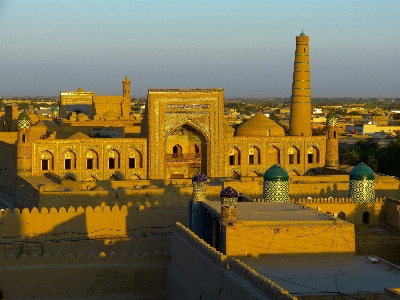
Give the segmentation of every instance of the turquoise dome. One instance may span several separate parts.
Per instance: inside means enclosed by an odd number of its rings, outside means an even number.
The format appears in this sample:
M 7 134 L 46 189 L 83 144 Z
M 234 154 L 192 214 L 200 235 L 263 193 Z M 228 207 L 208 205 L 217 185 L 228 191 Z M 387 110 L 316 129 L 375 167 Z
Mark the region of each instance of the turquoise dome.
M 57 112 L 60 110 L 56 107 L 54 107 L 50 110 L 53 112 Z
M 264 181 L 288 181 L 289 177 L 289 176 L 286 170 L 283 169 L 280 165 L 276 164 L 275 164 L 269 168 L 264 174 Z
M 374 180 L 374 172 L 369 166 L 362 162 L 361 162 L 352 169 L 349 175 L 350 176 L 350 180 L 355 180 L 359 181 L 366 180 Z
M 17 119 L 19 121 L 25 120 L 30 121 L 30 117 L 25 112 L 21 112 L 23 113 L 20 113 Z
M 303 29 L 300 35 L 301 36 L 305 36 L 304 31 L 303 33 Z

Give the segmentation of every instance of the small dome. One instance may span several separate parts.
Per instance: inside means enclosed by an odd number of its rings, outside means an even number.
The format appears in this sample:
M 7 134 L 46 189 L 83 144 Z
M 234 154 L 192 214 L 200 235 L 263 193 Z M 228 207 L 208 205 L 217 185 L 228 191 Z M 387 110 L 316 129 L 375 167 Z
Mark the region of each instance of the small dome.
M 90 137 L 83 133 L 79 132 L 78 132 L 74 134 L 67 138 L 69 139 L 84 140 L 90 139 Z
M 281 167 L 280 165 L 276 164 L 275 164 L 269 168 L 264 174 L 264 181 L 288 181 L 289 177 L 289 176 L 286 170 Z
M 25 112 L 21 112 L 23 113 L 20 113 L 17 119 L 18 121 L 22 120 L 20 121 L 25 120 L 30 121 L 30 117 Z
M 82 113 L 79 113 L 76 117 L 77 121 L 85 121 L 89 120 L 89 118 L 86 114 Z
M 56 107 L 54 107 L 50 110 L 53 112 L 57 112 L 60 110 Z
M 236 136 L 264 137 L 273 136 L 285 136 L 284 129 L 261 112 L 256 114 L 250 119 L 238 127 L 236 131 Z
M 302 29 L 302 33 L 301 31 L 300 36 L 305 36 L 304 32 L 303 31 Z
M 238 198 L 238 192 L 234 189 L 232 187 L 228 186 L 220 192 L 220 197 L 223 198 Z
M 119 118 L 121 115 L 117 112 L 113 110 L 110 110 L 106 112 L 103 114 L 104 119 L 105 118 Z
M 194 175 L 192 179 L 192 183 L 197 182 L 206 182 L 207 180 L 207 179 L 206 175 L 205 175 L 201 173 L 198 173 Z
M 369 166 L 362 162 L 361 162 L 353 168 L 349 175 L 350 176 L 350 180 L 355 180 L 359 181 L 366 180 L 374 180 L 374 172 Z

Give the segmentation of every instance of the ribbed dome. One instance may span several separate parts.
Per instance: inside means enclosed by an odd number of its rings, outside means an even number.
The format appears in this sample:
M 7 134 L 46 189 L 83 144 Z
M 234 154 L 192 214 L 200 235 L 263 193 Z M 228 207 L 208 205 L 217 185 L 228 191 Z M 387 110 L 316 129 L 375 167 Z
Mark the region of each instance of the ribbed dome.
M 288 181 L 289 177 L 289 176 L 286 170 L 281 167 L 280 165 L 276 164 L 275 164 L 269 168 L 264 174 L 264 181 Z
M 234 189 L 232 187 L 228 186 L 220 192 L 220 197 L 223 198 L 238 198 L 238 192 Z
M 192 183 L 197 182 L 206 182 L 207 180 L 207 179 L 206 175 L 205 175 L 201 173 L 198 173 L 194 175 L 192 179 Z
M 353 168 L 349 175 L 350 176 L 350 180 L 355 180 L 359 181 L 366 180 L 374 180 L 374 172 L 369 166 L 362 162 L 361 162 Z
M 273 136 L 285 136 L 283 128 L 262 113 L 257 113 L 257 114 L 237 128 L 236 132 L 236 136 L 264 137 Z

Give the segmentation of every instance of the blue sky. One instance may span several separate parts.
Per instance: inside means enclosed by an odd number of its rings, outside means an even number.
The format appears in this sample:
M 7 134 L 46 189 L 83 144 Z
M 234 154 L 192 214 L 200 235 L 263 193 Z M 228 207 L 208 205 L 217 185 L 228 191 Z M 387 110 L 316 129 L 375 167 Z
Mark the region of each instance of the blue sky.
M 313 97 L 400 97 L 400 1 L 252 1 L 191 1 L 153 0 L 135 1 L 84 1 L 0 0 L 0 96 L 17 96 L 58 95 L 60 91 L 73 91 L 79 87 L 103 95 L 122 94 L 122 79 L 127 75 L 132 82 L 131 91 L 132 96 L 146 96 L 148 88 L 206 88 L 221 87 L 225 89 L 225 97 L 290 97 L 293 69 L 295 38 L 302 30 L 310 37 L 311 85 Z

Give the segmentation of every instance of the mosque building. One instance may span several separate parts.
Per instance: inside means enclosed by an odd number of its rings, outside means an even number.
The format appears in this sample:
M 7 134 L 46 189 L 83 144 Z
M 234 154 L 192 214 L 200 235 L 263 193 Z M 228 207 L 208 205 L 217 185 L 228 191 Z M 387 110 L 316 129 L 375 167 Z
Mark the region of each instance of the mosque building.
M 0 160 L 0 184 L 15 191 L 17 208 L 0 211 L 0 293 L 7 299 L 186 299 L 269 299 L 273 300 L 306 299 L 399 299 L 400 270 L 398 252 L 400 245 L 400 202 L 389 196 L 398 194 L 399 180 L 375 173 L 363 162 L 348 172 L 340 169 L 338 155 L 337 115 L 328 114 L 326 136 L 311 136 L 311 99 L 308 36 L 303 33 L 297 36 L 291 102 L 290 132 L 287 136 L 280 126 L 260 112 L 236 129 L 229 126 L 223 116 L 224 89 L 149 89 L 144 119 L 136 119 L 130 112 L 130 80 L 125 77 L 122 96 L 100 96 L 80 88 L 75 92 L 61 92 L 60 108 L 52 110 L 53 121 L 39 119 L 31 112 L 21 113 L 14 107 L 7 107 L 0 128 L 0 155 L 9 158 Z

